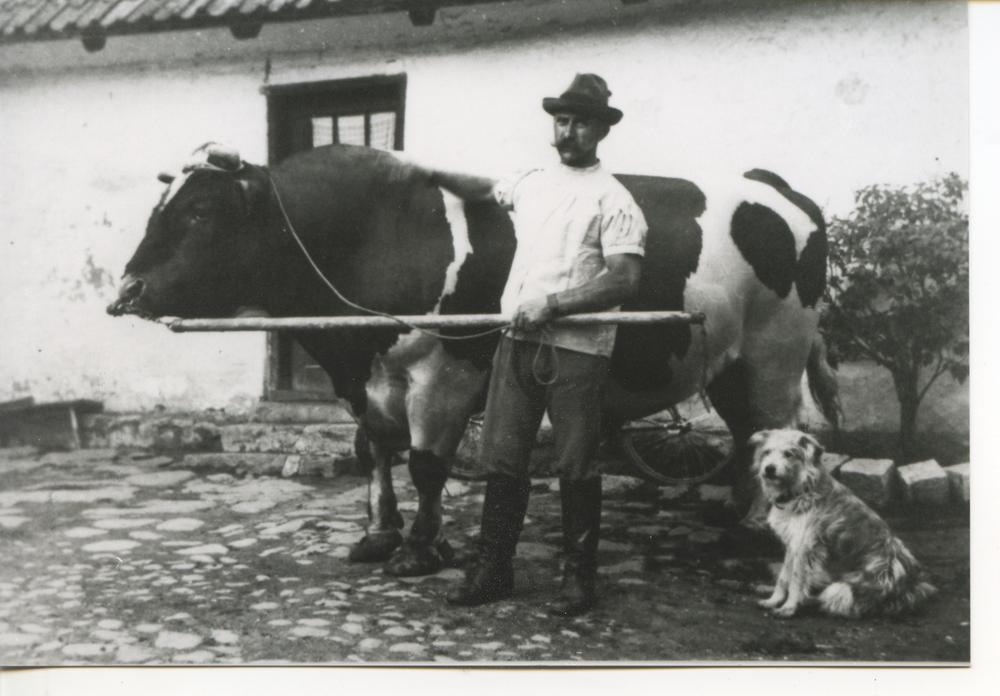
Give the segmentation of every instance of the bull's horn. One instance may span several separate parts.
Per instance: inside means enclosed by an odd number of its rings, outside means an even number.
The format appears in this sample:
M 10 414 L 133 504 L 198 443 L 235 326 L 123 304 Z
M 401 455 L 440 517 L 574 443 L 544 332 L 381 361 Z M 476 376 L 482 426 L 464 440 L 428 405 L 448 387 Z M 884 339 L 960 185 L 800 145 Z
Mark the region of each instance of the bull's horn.
M 174 181 L 176 177 L 171 174 L 163 172 L 163 173 L 158 174 L 157 178 L 161 182 L 165 184 L 170 184 Z
M 238 151 L 216 144 L 212 144 L 207 147 L 207 159 L 208 163 L 226 170 L 234 171 L 240 168 L 241 164 L 241 159 Z

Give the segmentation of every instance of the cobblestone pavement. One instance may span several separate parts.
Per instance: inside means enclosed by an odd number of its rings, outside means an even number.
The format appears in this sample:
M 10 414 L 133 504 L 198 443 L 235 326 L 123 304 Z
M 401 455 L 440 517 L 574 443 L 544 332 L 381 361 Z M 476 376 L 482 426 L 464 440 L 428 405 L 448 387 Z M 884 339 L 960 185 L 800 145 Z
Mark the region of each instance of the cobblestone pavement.
M 3 452 L 0 460 L 0 663 L 6 665 L 273 664 L 380 662 L 765 661 L 803 660 L 952 662 L 969 660 L 968 518 L 940 517 L 889 519 L 942 591 L 925 613 L 893 620 L 845 621 L 814 615 L 779 621 L 757 607 L 756 600 L 770 591 L 781 549 L 765 537 L 731 529 L 722 523 L 725 488 L 657 488 L 628 477 L 607 477 L 600 552 L 602 601 L 590 614 L 574 619 L 551 618 L 545 611 L 557 592 L 560 536 L 557 480 L 537 480 L 515 566 L 517 581 L 514 599 L 468 610 L 446 606 L 443 594 L 462 577 L 458 565 L 476 532 L 483 484 L 448 481 L 444 505 L 446 535 L 458 552 L 454 566 L 426 578 L 387 577 L 379 566 L 348 563 L 348 547 L 364 533 L 366 484 L 358 477 L 288 479 L 188 472 L 169 457 L 86 449 L 71 453 Z M 395 471 L 401 511 L 411 519 L 417 498 L 403 467 Z

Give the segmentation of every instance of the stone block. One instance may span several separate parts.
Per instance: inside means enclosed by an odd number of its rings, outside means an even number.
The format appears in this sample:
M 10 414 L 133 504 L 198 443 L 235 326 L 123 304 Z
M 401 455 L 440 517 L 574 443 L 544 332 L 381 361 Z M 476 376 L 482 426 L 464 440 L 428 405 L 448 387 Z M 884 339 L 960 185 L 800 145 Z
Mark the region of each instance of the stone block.
M 337 457 L 329 456 L 295 455 L 289 455 L 286 459 L 281 473 L 283 477 L 297 476 L 302 477 L 318 477 L 331 478 L 339 474 L 337 467 Z M 341 469 L 345 468 L 342 464 Z
M 42 456 L 40 460 L 41 465 L 63 467 L 113 461 L 118 453 L 113 449 L 86 449 L 69 452 L 49 452 Z
M 301 461 L 302 457 L 298 455 L 291 455 L 286 458 L 280 475 L 285 478 L 299 475 L 301 466 Z
M 272 424 L 250 423 L 223 426 L 220 431 L 222 450 L 228 453 L 289 453 L 296 452 L 296 444 L 301 434 L 301 427 L 288 426 L 278 427 Z
M 121 459 L 122 463 L 131 463 L 139 467 L 149 469 L 170 467 L 175 461 L 175 458 L 170 456 L 159 456 L 148 453 L 141 453 L 137 454 L 133 453 L 132 455 Z
M 853 491 L 856 495 L 873 508 L 882 508 L 891 500 L 893 479 L 896 467 L 891 459 L 852 459 L 841 466 L 839 470 L 841 482 Z
M 358 427 L 353 423 L 348 424 L 321 424 L 305 426 L 300 437 L 295 446 L 295 451 L 299 453 L 317 455 L 335 455 L 348 456 L 353 453 L 355 434 Z
M 150 443 L 146 446 L 156 449 L 166 449 L 171 450 L 180 449 L 184 440 L 184 430 L 191 427 L 191 421 L 185 419 L 162 418 L 142 422 L 138 429 L 138 433 L 143 442 Z
M 949 494 L 949 486 L 947 474 L 940 466 L 936 460 L 928 460 L 923 462 L 915 463 L 899 467 L 898 472 L 902 487 L 902 494 L 904 502 L 911 504 L 943 505 L 948 502 Z
M 626 476 L 604 475 L 602 478 L 602 488 L 604 497 L 621 497 L 627 494 L 653 486 L 643 480 L 632 476 Z
M 954 501 L 968 505 L 970 502 L 970 463 L 962 463 L 944 468 L 948 478 L 950 494 Z
M 211 473 L 227 473 L 239 476 L 249 474 L 275 476 L 280 476 L 284 468 L 287 457 L 285 454 L 261 453 L 198 453 L 186 455 L 182 460 L 175 463 L 171 468 L 189 469 L 200 474 Z
M 729 500 L 731 496 L 732 487 L 707 484 L 701 484 L 697 489 L 699 499 L 704 502 L 725 502 Z
M 836 478 L 839 474 L 840 467 L 845 463 L 850 460 L 850 456 L 848 455 L 827 452 L 822 455 L 821 465 L 824 470 Z
M 659 496 L 660 500 L 669 501 L 675 501 L 681 499 L 689 490 L 691 488 L 687 485 L 679 484 L 681 485 L 669 485 L 660 487 Z
M 12 460 L 33 458 L 38 455 L 39 450 L 33 446 L 23 446 L 19 447 L 8 447 L 0 448 L 0 461 L 8 461 Z
M 81 436 L 84 447 L 141 448 L 163 450 L 204 451 L 221 451 L 220 427 L 213 422 L 182 417 L 149 415 L 125 415 L 100 414 L 84 419 Z
M 326 424 L 298 425 L 259 423 L 225 425 L 221 430 L 221 442 L 223 451 L 237 453 L 282 453 L 321 456 L 346 456 L 352 453 L 357 426 L 353 424 Z
M 333 424 L 351 424 L 355 422 L 345 407 L 337 403 L 285 402 L 261 402 L 254 407 L 251 416 L 252 421 L 263 423 L 286 424 L 328 423 Z

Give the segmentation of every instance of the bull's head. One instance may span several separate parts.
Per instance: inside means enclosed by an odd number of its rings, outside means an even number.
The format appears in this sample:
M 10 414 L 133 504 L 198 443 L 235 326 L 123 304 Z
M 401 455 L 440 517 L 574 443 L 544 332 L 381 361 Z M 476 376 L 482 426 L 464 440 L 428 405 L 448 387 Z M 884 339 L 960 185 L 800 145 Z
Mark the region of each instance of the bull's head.
M 126 267 L 118 299 L 106 309 L 112 315 L 132 314 L 147 318 L 166 316 L 193 317 L 230 317 L 239 306 L 255 304 L 253 276 L 259 264 L 262 201 L 267 197 L 266 172 L 241 162 L 238 153 L 210 143 L 195 152 L 201 159 L 184 167 L 182 176 L 159 175 L 169 187 L 150 217 L 144 238 Z

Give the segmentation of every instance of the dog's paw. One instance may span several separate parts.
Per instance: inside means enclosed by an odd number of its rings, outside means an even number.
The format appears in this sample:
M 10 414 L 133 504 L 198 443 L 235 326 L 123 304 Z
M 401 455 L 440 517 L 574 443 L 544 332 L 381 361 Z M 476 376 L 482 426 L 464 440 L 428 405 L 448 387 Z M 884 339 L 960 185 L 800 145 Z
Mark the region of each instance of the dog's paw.
M 772 609 L 776 607 L 784 601 L 784 597 L 780 598 L 771 597 L 771 598 L 758 601 L 758 605 L 763 608 L 768 609 Z
M 797 610 L 797 605 L 786 604 L 778 608 L 774 609 L 773 614 L 778 617 L 783 618 L 790 618 L 794 616 Z

